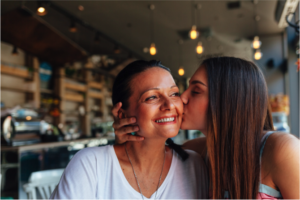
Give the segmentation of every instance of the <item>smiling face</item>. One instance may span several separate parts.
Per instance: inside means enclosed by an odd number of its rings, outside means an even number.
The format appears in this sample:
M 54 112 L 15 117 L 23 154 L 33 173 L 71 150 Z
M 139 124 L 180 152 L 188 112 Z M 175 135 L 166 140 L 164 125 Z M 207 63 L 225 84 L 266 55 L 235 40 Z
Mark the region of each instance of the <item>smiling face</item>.
M 200 66 L 190 80 L 189 87 L 181 96 L 184 106 L 183 118 L 181 126 L 181 129 L 186 130 L 190 129 L 191 130 L 199 130 L 205 134 L 206 134 L 207 124 L 207 111 L 209 100 L 209 95 L 207 75 L 206 70 L 204 66 Z
M 128 100 L 130 106 L 124 111 L 126 116 L 135 116 L 137 119 L 137 124 L 140 129 L 137 134 L 145 137 L 146 139 L 151 138 L 155 139 L 160 138 L 164 139 L 176 136 L 178 133 L 182 119 L 183 104 L 179 96 L 179 91 L 170 73 L 162 68 L 157 67 L 153 67 L 139 74 L 131 80 L 130 87 L 133 93 Z

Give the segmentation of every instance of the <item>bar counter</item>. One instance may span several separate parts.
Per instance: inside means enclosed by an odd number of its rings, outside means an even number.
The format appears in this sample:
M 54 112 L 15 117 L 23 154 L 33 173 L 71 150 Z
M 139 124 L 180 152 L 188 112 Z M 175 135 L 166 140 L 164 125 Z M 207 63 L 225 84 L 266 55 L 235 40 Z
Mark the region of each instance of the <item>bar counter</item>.
M 58 142 L 40 143 L 30 145 L 20 146 L 1 146 L 1 173 L 2 177 L 1 182 L 1 197 L 12 197 L 15 199 L 27 199 L 27 196 L 23 189 L 23 185 L 28 182 L 29 177 L 32 172 L 44 170 L 65 168 L 73 156 L 80 150 L 87 147 L 93 147 L 106 145 L 110 144 L 114 144 L 114 137 L 110 136 L 103 136 L 105 137 L 93 138 L 89 138 Z

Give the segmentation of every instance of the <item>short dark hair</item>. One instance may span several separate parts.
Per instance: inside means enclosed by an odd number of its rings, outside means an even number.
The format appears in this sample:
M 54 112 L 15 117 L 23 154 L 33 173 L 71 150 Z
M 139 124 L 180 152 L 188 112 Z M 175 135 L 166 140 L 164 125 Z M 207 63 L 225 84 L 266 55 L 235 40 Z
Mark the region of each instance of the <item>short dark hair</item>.
M 115 79 L 113 86 L 112 95 L 113 106 L 119 102 L 122 102 L 122 107 L 123 109 L 127 109 L 129 105 L 128 100 L 132 94 L 132 88 L 130 87 L 130 83 L 132 79 L 140 73 L 154 67 L 158 67 L 170 72 L 170 69 L 162 65 L 160 61 L 153 60 L 149 61 L 142 60 L 138 60 L 133 62 L 128 65 L 122 70 L 120 72 Z

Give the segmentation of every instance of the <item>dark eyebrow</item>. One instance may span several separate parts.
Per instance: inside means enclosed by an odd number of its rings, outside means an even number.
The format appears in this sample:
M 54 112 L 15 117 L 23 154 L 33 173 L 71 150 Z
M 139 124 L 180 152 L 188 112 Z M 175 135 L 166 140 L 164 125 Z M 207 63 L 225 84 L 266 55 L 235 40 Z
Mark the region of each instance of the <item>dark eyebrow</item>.
M 201 84 L 207 87 L 203 82 L 196 80 L 194 80 L 189 83 L 191 84 Z
M 142 95 L 147 92 L 151 90 L 161 90 L 158 88 L 151 88 L 146 90 L 140 95 L 140 99 Z M 169 88 L 177 87 L 177 85 L 174 85 Z

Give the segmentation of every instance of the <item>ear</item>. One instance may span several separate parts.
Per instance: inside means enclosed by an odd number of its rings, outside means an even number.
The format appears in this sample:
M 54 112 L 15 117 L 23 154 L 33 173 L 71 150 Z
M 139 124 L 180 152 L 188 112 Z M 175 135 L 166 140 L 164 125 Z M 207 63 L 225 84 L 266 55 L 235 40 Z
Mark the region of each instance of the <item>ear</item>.
M 118 111 L 118 115 L 119 119 L 122 119 L 127 117 L 127 116 L 124 110 L 122 108 Z

